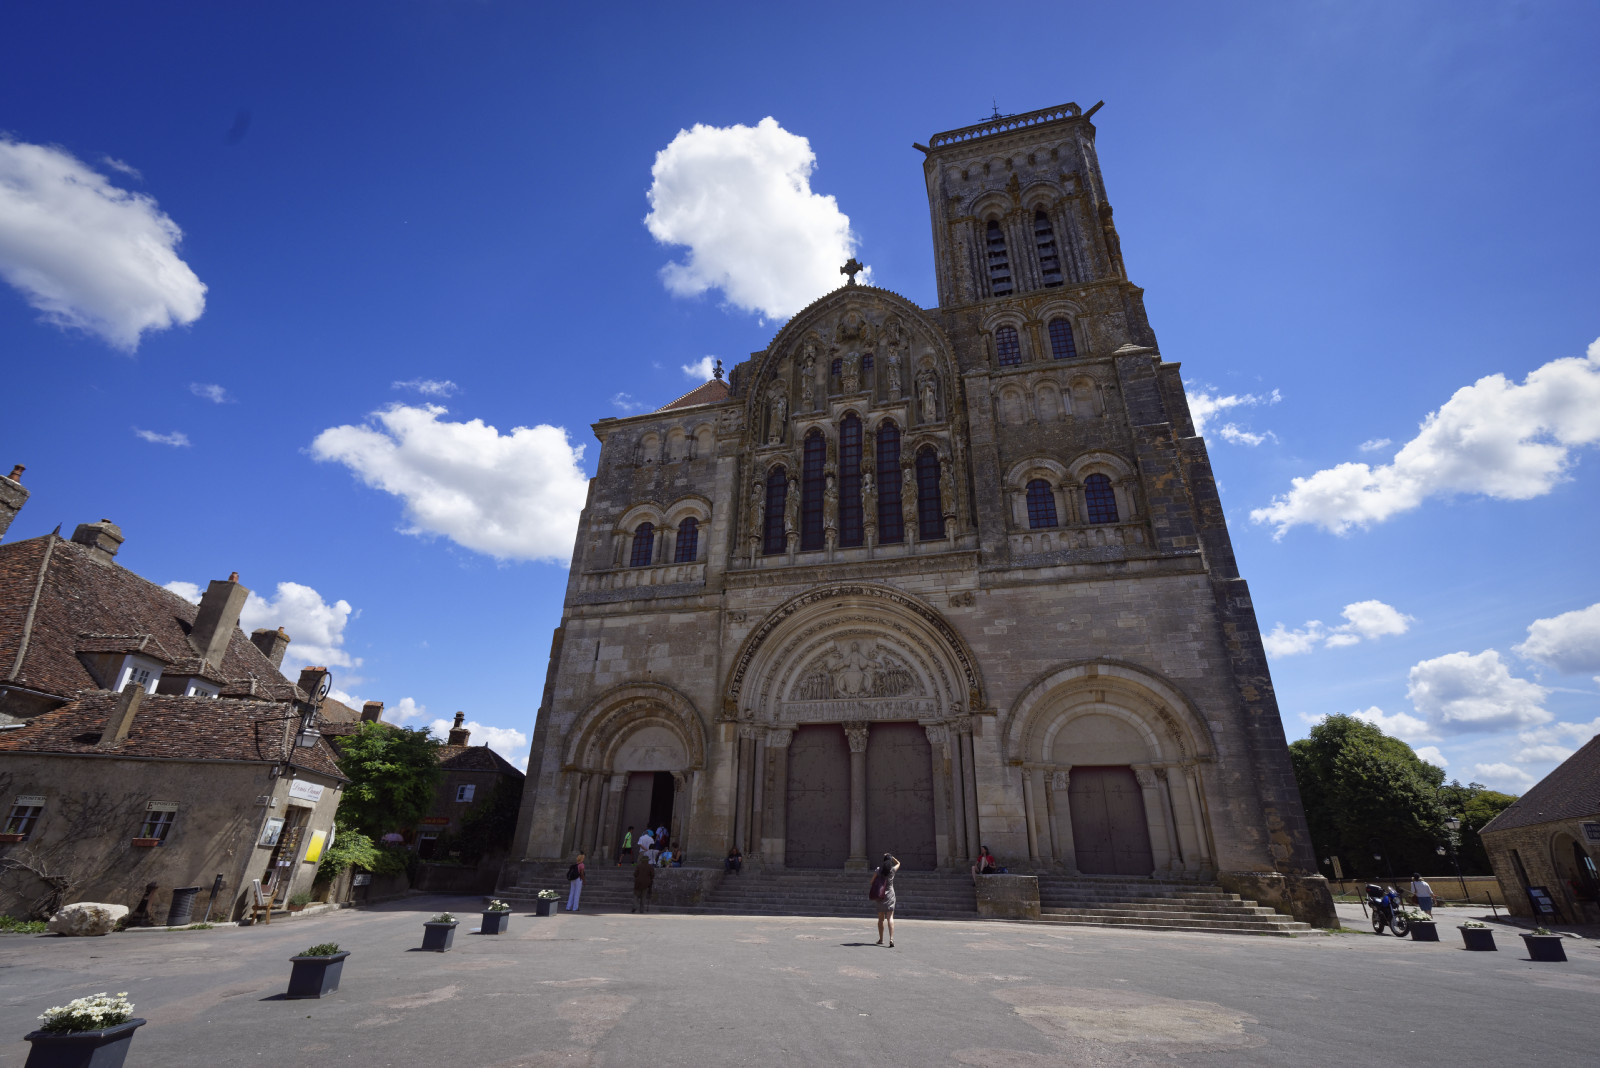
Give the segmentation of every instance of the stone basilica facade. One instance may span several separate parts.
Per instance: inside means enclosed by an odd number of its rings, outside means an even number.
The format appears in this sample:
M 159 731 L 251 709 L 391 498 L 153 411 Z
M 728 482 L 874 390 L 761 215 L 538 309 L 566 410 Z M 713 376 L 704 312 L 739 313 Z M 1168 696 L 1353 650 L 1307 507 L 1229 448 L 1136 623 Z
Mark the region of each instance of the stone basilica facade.
M 757 868 L 848 868 L 893 850 L 909 869 L 964 869 L 985 844 L 1011 869 L 1217 881 L 1313 921 L 1332 910 L 1313 858 L 1249 593 L 1238 573 L 1204 442 L 1195 435 L 1176 364 L 1164 361 L 1124 265 L 1087 115 L 1071 104 L 936 135 L 923 150 L 940 304 L 926 310 L 887 290 L 848 282 L 794 316 L 761 353 L 658 411 L 594 424 L 602 449 L 580 526 L 533 743 L 517 843 L 527 861 L 614 856 L 625 828 L 666 823 L 692 864 L 714 865 L 736 843 Z

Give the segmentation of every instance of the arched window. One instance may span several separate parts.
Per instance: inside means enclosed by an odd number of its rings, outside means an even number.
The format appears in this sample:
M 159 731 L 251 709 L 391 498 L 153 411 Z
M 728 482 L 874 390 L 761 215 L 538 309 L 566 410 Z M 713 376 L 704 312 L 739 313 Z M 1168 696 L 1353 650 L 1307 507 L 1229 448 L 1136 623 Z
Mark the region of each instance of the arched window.
M 1041 209 L 1035 212 L 1034 229 L 1036 246 L 1043 285 L 1047 287 L 1061 286 L 1063 281 L 1053 228 L 1045 211 Z
M 940 485 L 940 460 L 936 451 L 932 446 L 925 446 L 918 453 L 916 460 L 916 470 L 918 489 L 918 520 L 920 540 L 935 540 L 943 538 L 945 534 Z
M 990 284 L 992 296 L 1002 296 L 1011 295 L 1012 289 L 1011 270 L 1004 236 L 998 221 L 990 220 L 987 224 L 986 238 Z
M 766 496 L 763 529 L 763 555 L 783 554 L 786 550 L 786 536 L 784 522 L 788 485 L 786 468 L 779 466 L 769 472 L 766 485 Z
M 864 543 L 862 502 L 861 495 L 862 428 L 859 417 L 852 413 L 845 416 L 840 425 L 839 453 L 840 469 L 839 544 L 844 547 L 860 546 Z
M 1058 525 L 1054 495 L 1048 483 L 1041 479 L 1033 479 L 1026 486 L 1029 524 L 1030 529 L 1053 528 Z
M 900 461 L 901 437 L 898 427 L 893 421 L 885 421 L 876 432 L 876 466 L 878 481 L 878 542 L 885 544 L 896 544 L 904 541 L 904 527 L 901 510 L 902 500 Z
M 1088 476 L 1084 483 L 1085 498 L 1088 520 L 1092 524 L 1114 523 L 1119 521 L 1117 505 L 1111 481 L 1106 475 L 1097 473 Z
M 820 430 L 813 429 L 805 438 L 802 462 L 800 550 L 815 550 L 824 548 L 823 518 L 825 483 L 824 469 L 826 449 L 824 438 Z
M 1049 321 L 1048 330 L 1053 358 L 1058 359 L 1077 359 L 1071 322 L 1062 316 Z
M 1021 364 L 1018 331 L 1012 326 L 1000 326 L 995 333 L 995 338 L 997 361 L 1000 366 L 1007 366 Z
M 697 557 L 698 541 L 698 520 L 692 516 L 684 519 L 679 526 L 676 539 L 674 563 L 690 563 L 695 561 Z
M 633 537 L 630 561 L 630 566 L 634 567 L 651 566 L 653 559 L 654 527 L 652 523 L 644 522 L 637 527 Z

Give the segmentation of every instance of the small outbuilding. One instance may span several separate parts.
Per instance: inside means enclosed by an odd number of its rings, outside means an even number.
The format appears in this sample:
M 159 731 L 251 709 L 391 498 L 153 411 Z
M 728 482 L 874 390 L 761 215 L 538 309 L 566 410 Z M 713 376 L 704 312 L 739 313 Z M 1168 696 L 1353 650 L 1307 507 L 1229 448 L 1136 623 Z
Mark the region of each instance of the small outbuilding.
M 1600 738 L 1595 737 L 1478 831 L 1512 914 L 1547 922 L 1600 923 L 1600 779 Z

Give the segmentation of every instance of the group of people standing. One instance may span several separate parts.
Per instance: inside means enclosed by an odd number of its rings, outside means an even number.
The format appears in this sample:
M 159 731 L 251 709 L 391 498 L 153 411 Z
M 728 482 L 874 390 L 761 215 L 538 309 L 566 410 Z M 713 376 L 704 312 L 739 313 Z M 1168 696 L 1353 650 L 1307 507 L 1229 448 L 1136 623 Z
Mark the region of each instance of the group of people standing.
M 624 834 L 616 864 L 635 861 L 634 851 L 636 843 L 639 851 L 638 859 L 646 860 L 651 864 L 661 866 L 682 866 L 681 849 L 675 854 L 671 847 L 669 833 L 665 825 L 654 828 L 647 827 L 635 840 L 635 828 L 631 824 Z

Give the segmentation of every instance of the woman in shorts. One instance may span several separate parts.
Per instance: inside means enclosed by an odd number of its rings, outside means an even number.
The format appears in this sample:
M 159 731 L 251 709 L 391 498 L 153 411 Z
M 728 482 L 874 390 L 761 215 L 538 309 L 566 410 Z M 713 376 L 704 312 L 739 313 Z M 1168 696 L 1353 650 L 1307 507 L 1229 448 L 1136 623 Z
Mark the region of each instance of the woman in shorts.
M 900 866 L 900 862 L 887 851 L 873 877 L 875 883 L 881 881 L 881 895 L 876 901 L 878 912 L 878 939 L 876 944 L 882 945 L 884 941 L 885 924 L 887 923 L 889 949 L 894 947 L 894 938 L 893 917 L 896 906 L 896 896 L 894 886 L 894 877 Z

